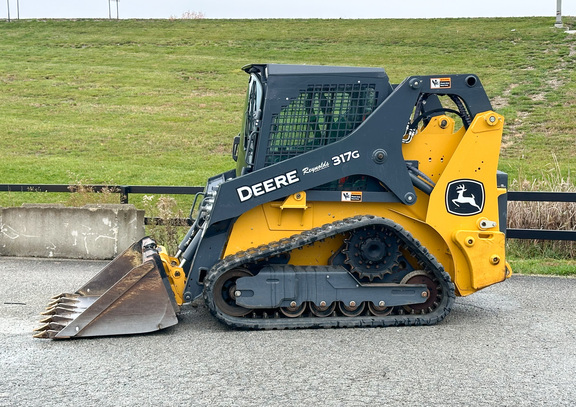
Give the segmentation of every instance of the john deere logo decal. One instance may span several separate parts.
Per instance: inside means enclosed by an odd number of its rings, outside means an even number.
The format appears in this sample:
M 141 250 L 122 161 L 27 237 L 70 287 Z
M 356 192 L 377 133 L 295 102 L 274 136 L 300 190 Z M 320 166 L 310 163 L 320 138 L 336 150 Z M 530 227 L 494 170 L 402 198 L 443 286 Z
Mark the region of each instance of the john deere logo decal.
M 446 207 L 448 212 L 455 215 L 464 216 L 469 216 L 481 213 L 484 207 L 485 195 L 483 184 L 474 180 L 461 179 L 463 180 L 456 180 L 449 183 L 446 190 Z

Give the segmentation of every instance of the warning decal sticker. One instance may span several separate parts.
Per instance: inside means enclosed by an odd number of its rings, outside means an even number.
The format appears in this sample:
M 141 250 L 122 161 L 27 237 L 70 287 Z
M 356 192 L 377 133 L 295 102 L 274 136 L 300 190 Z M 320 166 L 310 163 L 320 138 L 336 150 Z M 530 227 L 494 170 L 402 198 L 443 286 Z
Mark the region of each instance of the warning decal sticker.
M 341 201 L 344 202 L 362 202 L 362 192 L 354 191 L 342 191 L 341 196 Z
M 446 89 L 451 88 L 451 78 L 431 78 L 431 80 L 430 85 L 431 89 Z

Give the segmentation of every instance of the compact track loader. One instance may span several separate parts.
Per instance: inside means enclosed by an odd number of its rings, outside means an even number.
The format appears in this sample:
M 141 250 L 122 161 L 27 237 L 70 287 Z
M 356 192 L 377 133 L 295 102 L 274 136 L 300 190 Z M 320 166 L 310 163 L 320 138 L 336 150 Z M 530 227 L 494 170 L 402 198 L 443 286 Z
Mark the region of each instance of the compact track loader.
M 46 338 L 65 338 L 150 332 L 176 324 L 180 307 L 202 296 L 212 315 L 230 327 L 253 329 L 392 326 L 434 324 L 444 319 L 453 306 L 455 296 L 464 296 L 505 279 L 512 273 L 505 259 L 505 240 L 507 175 L 497 170 L 504 119 L 493 110 L 479 78 L 473 74 L 413 76 L 394 86 L 383 69 L 343 67 L 256 64 L 243 67 L 249 78 L 242 132 L 234 138 L 232 153 L 237 168 L 210 178 L 198 201 L 196 219 L 173 258 L 149 237 L 137 242 L 75 293 L 56 296 L 35 336 Z

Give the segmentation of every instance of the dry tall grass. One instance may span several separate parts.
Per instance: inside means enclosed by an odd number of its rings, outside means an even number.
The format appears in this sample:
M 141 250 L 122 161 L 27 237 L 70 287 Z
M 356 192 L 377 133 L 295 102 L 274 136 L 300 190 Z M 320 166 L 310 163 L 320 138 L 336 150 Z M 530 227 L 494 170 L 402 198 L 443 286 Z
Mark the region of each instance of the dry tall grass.
M 146 212 L 146 216 L 150 218 L 151 222 L 146 227 L 146 234 L 152 236 L 156 241 L 167 249 L 168 253 L 175 254 L 178 249 L 178 245 L 188 230 L 189 226 L 181 226 L 176 220 L 184 218 L 185 216 L 182 210 L 178 209 L 177 201 L 172 197 L 164 196 L 144 195 L 142 199 L 143 206 Z
M 80 207 L 90 203 L 105 204 L 120 204 L 120 190 L 112 186 L 104 186 L 97 190 L 91 185 L 95 184 L 90 180 L 82 178 L 75 174 L 70 173 L 70 177 L 74 176 L 75 180 L 71 182 L 68 187 L 70 193 L 64 203 L 68 206 Z
M 576 202 L 533 202 L 511 201 L 508 204 L 508 228 L 566 230 L 576 230 Z M 576 242 L 570 241 L 557 241 L 525 240 L 509 239 L 509 249 L 511 254 L 519 257 L 537 255 L 551 257 L 576 258 Z M 562 177 L 559 165 L 554 156 L 554 166 L 548 171 L 543 171 L 541 179 L 526 180 L 513 180 L 508 188 L 512 191 L 537 191 L 560 192 L 576 192 L 576 186 L 568 174 L 567 178 Z

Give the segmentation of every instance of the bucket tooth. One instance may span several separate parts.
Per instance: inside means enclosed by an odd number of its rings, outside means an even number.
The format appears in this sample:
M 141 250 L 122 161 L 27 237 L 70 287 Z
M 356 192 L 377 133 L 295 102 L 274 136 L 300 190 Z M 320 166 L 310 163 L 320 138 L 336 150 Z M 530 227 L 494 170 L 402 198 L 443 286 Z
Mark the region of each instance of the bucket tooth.
M 56 311 L 55 312 L 56 306 L 53 306 L 51 307 L 46 308 L 46 310 L 41 312 L 40 315 L 54 315 Z
M 48 338 L 48 336 L 46 332 L 47 331 L 44 331 L 40 332 L 33 334 L 33 338 Z
M 75 304 L 79 302 L 77 296 L 72 297 L 70 296 L 63 296 L 56 299 L 54 299 L 49 303 L 47 307 L 49 307 L 60 304 Z
M 66 324 L 73 320 L 74 318 L 68 316 L 60 315 L 54 315 L 46 318 L 40 319 L 40 323 L 46 324 L 44 323 L 55 322 L 66 323 Z
M 49 322 L 39 327 L 34 329 L 35 332 L 40 332 L 52 330 L 57 331 L 61 331 L 66 325 L 60 324 L 62 323 L 53 322 Z
M 62 293 L 61 294 L 51 297 L 51 300 L 57 300 L 62 297 L 68 294 Z
M 62 293 L 52 297 L 51 300 L 56 300 L 68 298 L 78 298 L 78 294 L 76 293 Z
M 59 301 L 60 304 L 75 304 L 81 301 L 76 297 L 62 297 Z
M 44 323 L 40 326 L 34 329 L 33 332 L 37 332 L 32 336 L 35 338 L 48 338 L 53 339 L 69 324 L 70 320 L 68 317 L 63 319 L 57 316 L 55 317 L 47 318 L 43 320 Z
M 62 298 L 73 298 L 77 297 L 77 294 L 67 293 L 61 293 L 57 295 L 52 297 L 52 298 L 50 299 L 55 300 Z
M 37 332 L 42 332 L 48 329 L 50 325 L 49 323 L 45 323 L 39 327 L 33 329 L 35 330 L 32 331 Z
M 44 315 L 55 315 L 61 312 L 66 313 L 77 313 L 81 311 L 82 309 L 74 306 L 57 304 L 47 308 L 47 309 L 39 314 Z
M 54 339 L 55 339 L 57 334 L 58 334 L 58 331 L 50 330 L 44 330 L 33 335 L 34 338 Z

